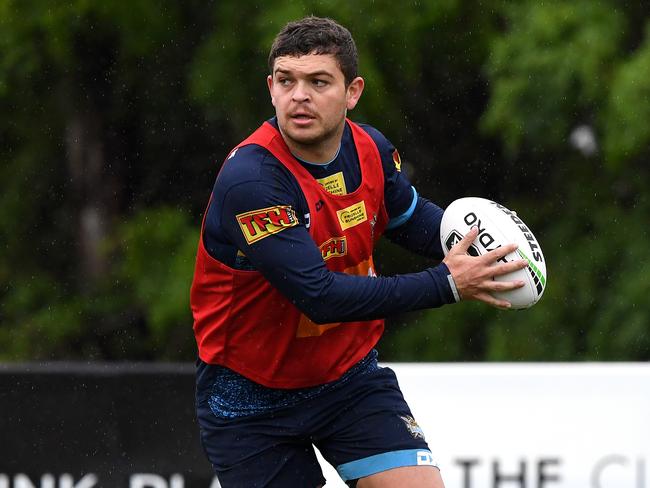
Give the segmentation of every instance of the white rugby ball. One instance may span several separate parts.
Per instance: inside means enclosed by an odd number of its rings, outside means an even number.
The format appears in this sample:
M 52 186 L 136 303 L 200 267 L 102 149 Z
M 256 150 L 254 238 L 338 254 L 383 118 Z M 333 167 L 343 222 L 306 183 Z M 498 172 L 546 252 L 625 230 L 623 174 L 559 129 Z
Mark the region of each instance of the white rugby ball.
M 497 203 L 487 199 L 475 197 L 466 197 L 454 201 L 448 206 L 443 215 L 440 230 L 440 238 L 445 255 L 472 227 L 478 226 L 479 234 L 468 250 L 469 254 L 478 256 L 504 245 L 512 243 L 518 244 L 518 249 L 504 257 L 502 261 L 507 262 L 523 258 L 529 262 L 527 267 L 512 273 L 495 277 L 494 280 L 505 281 L 521 280 L 526 284 L 522 287 L 508 292 L 492 292 L 493 297 L 511 302 L 513 309 L 522 309 L 531 307 L 540 299 L 546 287 L 547 275 L 545 260 L 539 243 L 529 228 L 516 213 Z

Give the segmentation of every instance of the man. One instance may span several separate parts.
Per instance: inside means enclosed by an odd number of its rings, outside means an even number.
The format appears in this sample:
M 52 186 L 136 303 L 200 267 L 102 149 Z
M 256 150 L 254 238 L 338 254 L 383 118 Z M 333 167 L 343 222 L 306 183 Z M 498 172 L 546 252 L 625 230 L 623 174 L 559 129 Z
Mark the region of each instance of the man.
M 203 226 L 191 295 L 199 355 L 197 378 L 197 410 L 203 446 L 223 487 L 318 487 L 325 483 L 311 444 L 315 444 L 350 487 L 443 487 L 443 483 L 423 434 L 404 400 L 392 370 L 378 367 L 375 346 L 383 331 L 383 317 L 399 312 L 438 306 L 462 299 L 477 299 L 501 308 L 510 305 L 491 296 L 490 291 L 515 289 L 524 283 L 493 281 L 493 277 L 525 267 L 525 261 L 497 265 L 496 261 L 516 248 L 507 245 L 480 258 L 465 254 L 476 233 L 473 229 L 438 266 L 416 273 L 377 278 L 372 257 L 373 246 L 382 233 L 406 248 L 439 259 L 443 257 L 438 235 L 442 209 L 419 196 L 400 169 L 399 154 L 378 130 L 346 120 L 346 113 L 355 107 L 364 90 L 364 80 L 357 75 L 357 52 L 350 32 L 332 20 L 310 17 L 286 25 L 276 38 L 269 55 L 268 88 L 276 114 L 229 154 L 215 183 Z

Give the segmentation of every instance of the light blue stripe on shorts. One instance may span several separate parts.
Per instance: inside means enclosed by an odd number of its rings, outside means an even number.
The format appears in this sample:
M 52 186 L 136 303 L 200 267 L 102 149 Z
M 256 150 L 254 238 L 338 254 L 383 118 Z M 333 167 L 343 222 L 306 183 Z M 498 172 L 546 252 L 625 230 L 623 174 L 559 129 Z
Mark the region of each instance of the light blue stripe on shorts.
M 425 449 L 410 449 L 383 453 L 343 464 L 337 467 L 337 471 L 340 477 L 345 481 L 354 480 L 384 471 L 398 467 L 422 465 L 437 466 L 433 459 L 431 452 Z

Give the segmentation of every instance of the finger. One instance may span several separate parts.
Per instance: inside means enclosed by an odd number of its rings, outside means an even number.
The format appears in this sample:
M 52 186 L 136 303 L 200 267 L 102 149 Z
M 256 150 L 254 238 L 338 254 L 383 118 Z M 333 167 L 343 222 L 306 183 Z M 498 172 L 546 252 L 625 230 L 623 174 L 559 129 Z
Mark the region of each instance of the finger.
M 505 263 L 500 263 L 490 267 L 489 272 L 492 276 L 499 276 L 517 271 L 526 268 L 528 265 L 528 261 L 523 259 L 517 259 L 519 260 L 512 261 Z
M 490 251 L 484 255 L 485 259 L 491 261 L 496 261 L 504 257 L 513 252 L 518 248 L 517 244 L 512 243 L 510 244 L 504 245 Z
M 490 291 L 491 292 L 502 292 L 509 291 L 523 287 L 526 284 L 520 280 L 516 280 L 514 281 L 488 281 L 483 284 L 482 288 Z
M 476 299 L 494 307 L 505 310 L 510 309 L 512 306 L 510 302 L 503 300 L 498 299 L 487 293 L 479 293 L 475 295 Z
M 477 236 L 478 232 L 478 228 L 475 226 L 469 229 L 469 232 L 455 245 L 454 245 L 450 251 L 450 254 L 466 254 L 470 246 Z

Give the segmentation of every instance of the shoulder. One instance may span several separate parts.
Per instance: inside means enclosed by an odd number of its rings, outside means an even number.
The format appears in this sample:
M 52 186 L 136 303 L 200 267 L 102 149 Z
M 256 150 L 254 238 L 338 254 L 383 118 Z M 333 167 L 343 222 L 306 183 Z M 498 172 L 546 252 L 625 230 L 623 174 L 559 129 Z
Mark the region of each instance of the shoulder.
M 368 124 L 362 123 L 357 123 L 357 125 L 367 133 L 373 140 L 377 146 L 382 157 L 386 154 L 392 154 L 395 149 L 394 145 L 392 144 L 384 134 L 374 127 Z
M 264 176 L 265 170 L 269 165 L 273 166 L 277 161 L 266 149 L 258 145 L 250 144 L 232 150 L 223 163 L 217 179 L 228 186 L 249 181 L 254 181 L 258 180 Z
M 214 216 L 215 222 L 219 222 L 226 227 L 236 225 L 234 216 L 244 213 L 279 206 L 290 206 L 300 215 L 307 213 L 308 209 L 301 189 L 296 179 L 286 167 L 266 149 L 260 146 L 251 144 L 239 148 L 230 153 L 224 162 L 214 185 L 209 213 Z
M 401 171 L 401 159 L 399 153 L 396 148 L 388 138 L 384 134 L 374 127 L 368 124 L 357 123 L 372 139 L 375 143 L 378 149 L 384 170 L 388 178 L 393 173 Z
M 289 170 L 281 163 L 266 149 L 258 145 L 251 144 L 234 149 L 226 158 L 217 177 L 214 189 L 216 194 L 224 194 L 234 187 L 240 188 L 244 187 L 250 190 L 253 186 L 290 189 L 295 189 L 297 184 Z

